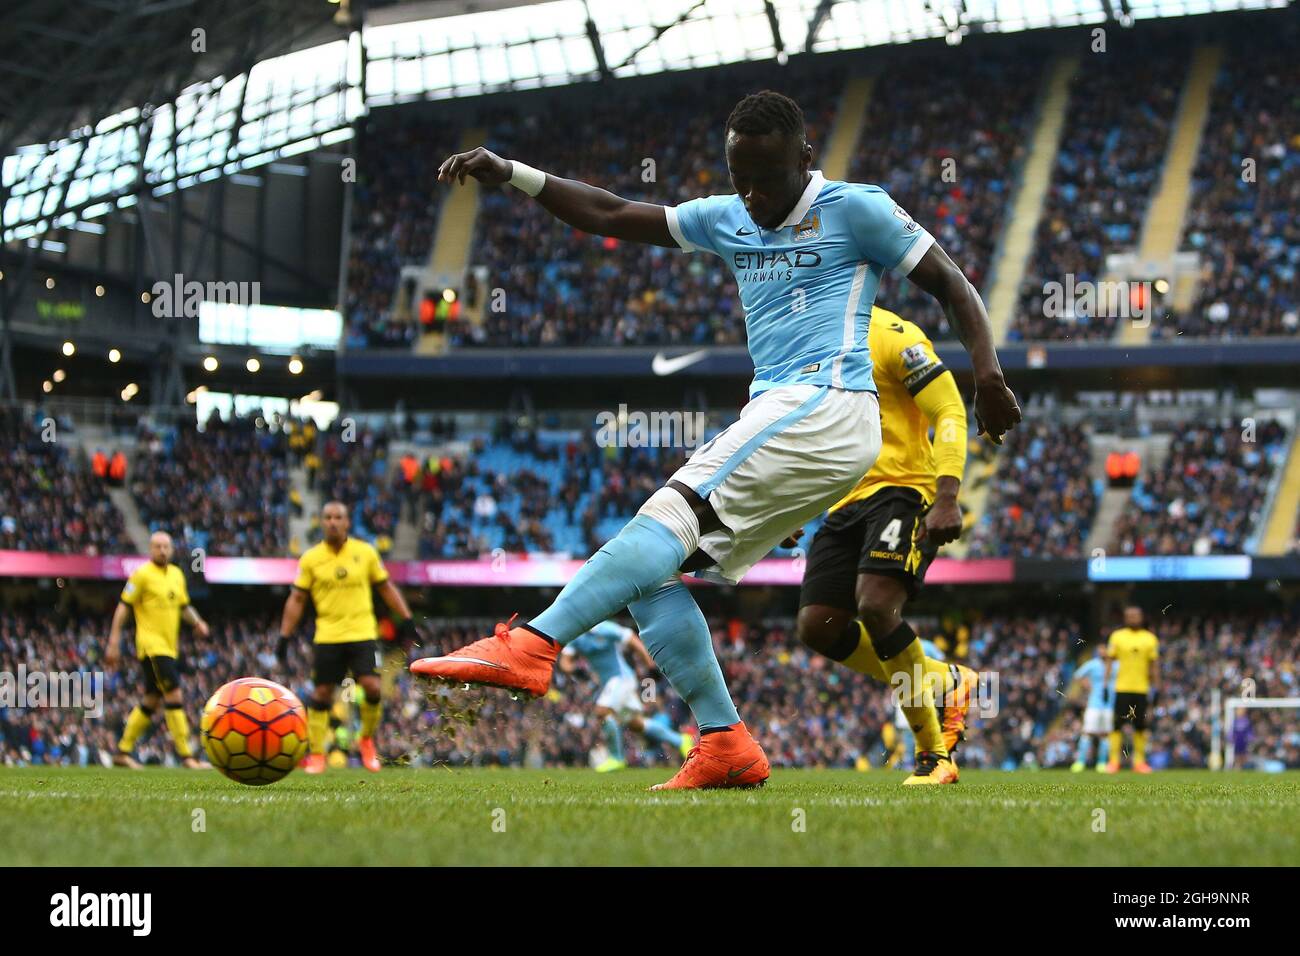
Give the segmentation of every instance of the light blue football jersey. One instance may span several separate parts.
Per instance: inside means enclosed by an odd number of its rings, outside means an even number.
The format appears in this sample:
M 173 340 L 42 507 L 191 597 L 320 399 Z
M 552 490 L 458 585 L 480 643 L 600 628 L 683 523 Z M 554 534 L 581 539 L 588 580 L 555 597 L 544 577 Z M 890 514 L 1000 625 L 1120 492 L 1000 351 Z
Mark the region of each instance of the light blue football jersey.
M 602 685 L 615 677 L 636 676 L 622 653 L 625 642 L 632 633 L 629 629 L 611 621 L 604 621 L 565 646 L 566 653 L 570 649 L 584 657 Z
M 1086 706 L 1090 708 L 1105 708 L 1113 705 L 1115 699 L 1114 688 L 1118 675 L 1118 667 L 1114 667 L 1109 688 L 1104 684 L 1105 668 L 1105 662 L 1101 659 L 1094 656 L 1078 668 L 1075 673 L 1075 679 L 1087 678 L 1090 683 L 1089 695 Z
M 809 184 L 783 225 L 772 231 L 755 225 L 738 195 L 714 195 L 666 208 L 668 229 L 684 251 L 710 251 L 724 259 L 735 276 L 746 319 L 748 346 L 755 368 L 750 398 L 779 385 L 809 384 L 855 391 L 874 391 L 868 345 L 868 324 L 880 280 L 886 269 L 907 276 L 935 240 L 878 186 L 825 180 L 820 171 L 812 171 Z

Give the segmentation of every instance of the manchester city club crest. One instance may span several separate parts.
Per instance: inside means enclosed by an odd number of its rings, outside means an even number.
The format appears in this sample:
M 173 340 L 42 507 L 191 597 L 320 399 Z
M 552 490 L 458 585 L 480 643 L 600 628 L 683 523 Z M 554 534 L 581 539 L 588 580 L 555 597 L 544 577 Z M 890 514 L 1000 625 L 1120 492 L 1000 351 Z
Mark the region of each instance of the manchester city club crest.
M 812 207 L 803 220 L 794 226 L 793 237 L 795 242 L 819 239 L 823 236 L 823 230 L 819 207 Z

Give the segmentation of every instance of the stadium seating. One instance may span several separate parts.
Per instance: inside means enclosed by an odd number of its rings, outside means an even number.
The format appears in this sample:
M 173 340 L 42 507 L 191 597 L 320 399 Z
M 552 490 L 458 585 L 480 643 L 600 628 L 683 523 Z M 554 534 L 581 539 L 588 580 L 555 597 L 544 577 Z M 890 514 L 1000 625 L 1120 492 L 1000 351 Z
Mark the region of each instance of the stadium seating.
M 1015 56 L 998 59 L 949 51 L 937 58 L 915 58 L 884 72 L 876 81 L 861 142 L 850 171 L 849 181 L 880 184 L 916 221 L 926 227 L 977 288 L 985 292 L 995 245 L 1001 232 L 1018 162 L 1023 158 L 1036 89 L 1041 80 L 1042 62 L 1038 57 Z M 914 285 L 891 274 L 883 280 L 877 302 L 920 325 L 932 339 L 957 337 L 934 299 Z
M 86 462 L 68 446 L 71 424 L 53 421 L 56 429 L 48 435 L 42 435 L 44 416 L 30 417 L 9 409 L 0 409 L 0 438 L 6 450 L 0 462 L 0 549 L 70 553 L 111 554 L 121 551 L 129 544 L 122 515 L 109 498 L 105 479 L 95 476 Z M 60 430 L 66 439 L 56 440 Z
M 1135 248 L 1139 239 L 1143 218 L 1160 174 L 1177 101 L 1188 60 L 1184 50 L 1145 47 L 1126 51 L 1118 49 L 1096 54 L 1111 68 L 1095 67 L 1085 59 L 1073 80 L 1067 123 L 1056 161 L 1056 165 L 1024 280 L 1011 334 L 1013 340 L 1107 339 L 1113 335 L 1119 317 L 1111 314 L 1047 315 L 1045 283 L 1065 283 L 1068 272 L 1076 283 L 1104 279 L 1106 255 Z
M 1300 233 L 1296 212 L 1300 207 L 1300 144 L 1294 132 L 1300 125 L 1300 107 L 1292 94 L 1300 84 L 1300 66 L 1294 53 L 1300 36 L 1293 28 L 1231 50 L 1219 76 L 1193 184 L 1193 194 L 1183 245 L 1201 255 L 1201 274 L 1198 295 L 1192 308 L 1174 315 L 1174 322 L 1153 325 L 1155 335 L 1236 338 L 1260 335 L 1296 335 L 1300 328 Z
M 1275 420 L 1259 420 L 1248 433 L 1241 422 L 1216 425 L 1195 423 L 1181 424 L 1174 433 L 1167 462 L 1152 475 L 1135 485 L 1130 505 L 1116 523 L 1111 553 L 1147 555 L 1240 553 L 1259 521 L 1268 486 L 1286 451 L 1289 438 L 1286 428 Z
M 156 433 L 143 426 L 130 489 L 141 517 L 151 530 L 166 530 L 174 536 L 177 549 L 202 548 L 208 555 L 280 555 L 286 553 L 288 542 L 289 492 L 287 435 L 258 426 L 250 419 L 235 419 L 228 423 L 213 415 L 202 432 L 191 426 L 166 428 Z
M 443 190 L 434 182 L 438 163 L 455 148 L 455 133 L 445 123 L 380 125 L 361 139 L 349 241 L 348 279 L 344 336 L 346 347 L 409 347 L 418 337 L 418 325 L 413 321 L 397 321 L 391 309 L 402 265 L 423 265 L 428 257 Z
M 1097 492 L 1088 474 L 1090 452 L 1085 427 L 1040 421 L 1022 425 L 1009 434 L 999 454 L 999 463 L 986 510 L 970 533 L 970 557 L 1080 558 L 1097 508 Z

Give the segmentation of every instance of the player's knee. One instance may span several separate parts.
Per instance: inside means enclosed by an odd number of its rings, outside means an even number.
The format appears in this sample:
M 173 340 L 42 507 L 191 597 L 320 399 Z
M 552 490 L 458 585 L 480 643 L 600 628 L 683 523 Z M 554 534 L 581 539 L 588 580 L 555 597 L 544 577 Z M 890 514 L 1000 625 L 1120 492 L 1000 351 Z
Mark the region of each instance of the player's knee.
M 906 598 L 906 592 L 898 583 L 887 578 L 867 577 L 857 588 L 858 615 L 874 641 L 882 640 L 896 629 L 901 622 L 901 611 Z
M 840 638 L 849 615 L 832 613 L 828 608 L 812 605 L 800 608 L 796 621 L 796 633 L 799 640 L 809 648 L 823 655 L 828 654 Z

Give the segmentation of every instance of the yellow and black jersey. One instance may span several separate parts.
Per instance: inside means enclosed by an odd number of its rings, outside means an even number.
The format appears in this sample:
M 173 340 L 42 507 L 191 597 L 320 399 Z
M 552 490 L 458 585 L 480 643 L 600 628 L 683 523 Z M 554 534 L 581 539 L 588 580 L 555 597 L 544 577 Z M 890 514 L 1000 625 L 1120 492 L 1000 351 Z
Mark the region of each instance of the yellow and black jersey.
M 966 411 L 954 380 L 919 327 L 892 312 L 873 306 L 868 336 L 874 380 L 879 396 L 883 448 L 874 466 L 845 497 L 831 508 L 832 512 L 852 502 L 865 500 L 887 486 L 915 489 L 928 505 L 934 498 L 937 476 L 963 477 L 967 438 Z M 933 444 L 928 433 L 932 426 L 935 432 Z
M 130 575 L 119 599 L 133 609 L 135 624 L 135 644 L 138 657 L 177 657 L 181 612 L 190 602 L 184 575 L 178 566 L 171 564 L 160 567 L 151 560 L 145 562 Z
M 1134 629 L 1124 627 L 1116 630 L 1110 635 L 1107 651 L 1109 657 L 1118 664 L 1118 672 L 1115 682 L 1116 694 L 1126 693 L 1147 694 L 1150 689 L 1150 663 L 1158 659 L 1158 640 L 1154 633 L 1144 628 Z
M 301 556 L 294 586 L 309 593 L 315 606 L 316 618 L 314 642 L 318 644 L 333 644 L 372 640 L 376 638 L 377 626 L 373 608 L 372 587 L 387 580 L 388 576 L 378 552 L 368 543 L 349 537 L 336 553 L 325 541 L 314 545 Z

